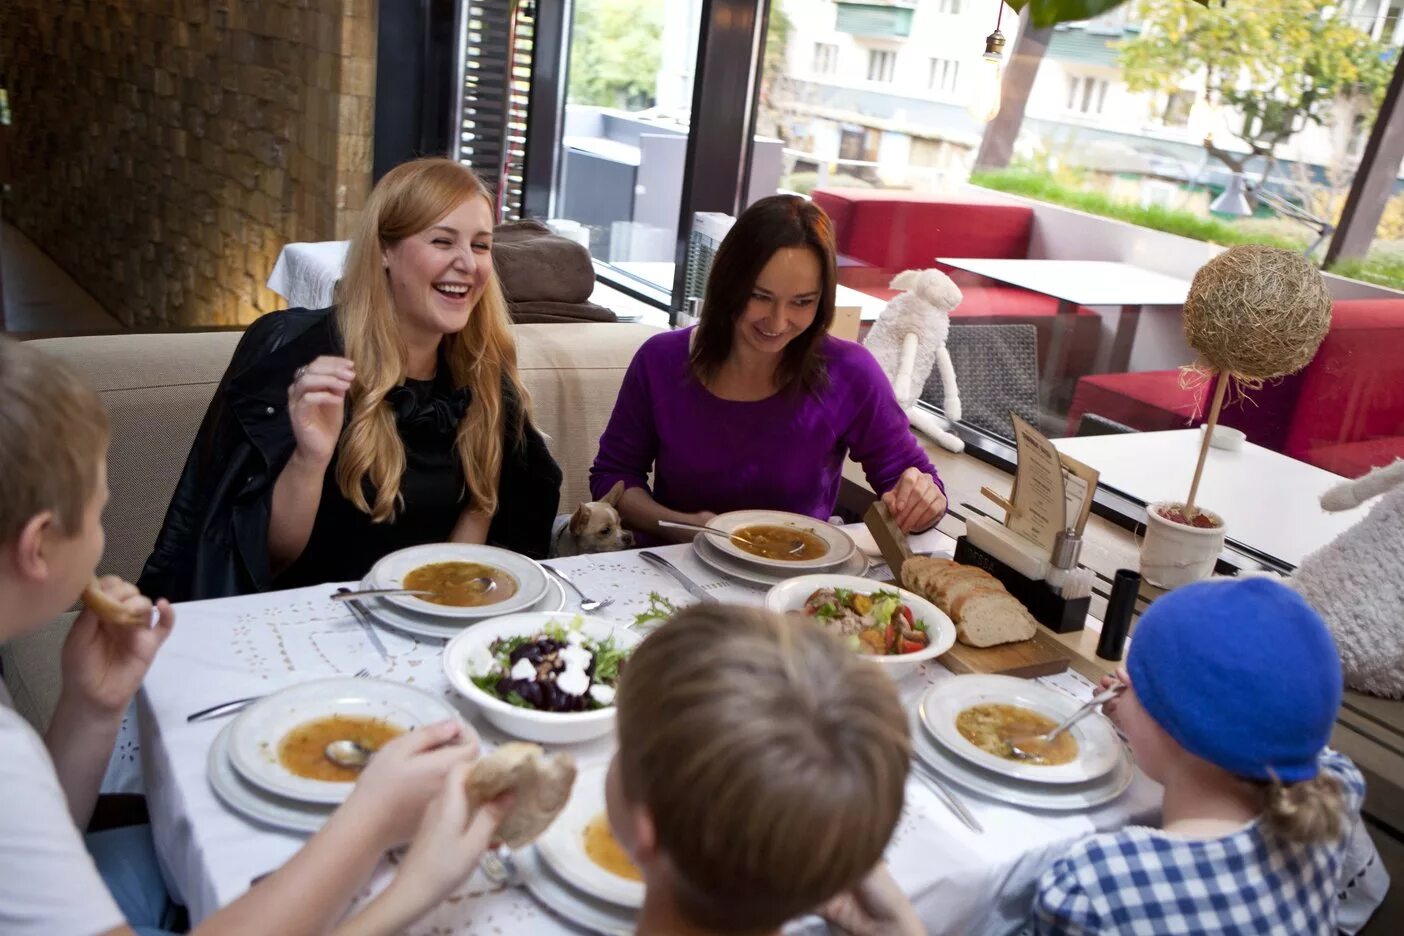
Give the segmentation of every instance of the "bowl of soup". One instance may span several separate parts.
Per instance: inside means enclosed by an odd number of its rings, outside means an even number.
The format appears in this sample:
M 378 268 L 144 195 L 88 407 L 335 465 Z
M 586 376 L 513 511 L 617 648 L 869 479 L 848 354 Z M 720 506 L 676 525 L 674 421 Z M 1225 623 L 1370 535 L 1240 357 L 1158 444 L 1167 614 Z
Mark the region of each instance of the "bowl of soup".
M 539 564 L 522 555 L 492 546 L 450 543 L 424 545 L 397 551 L 381 559 L 366 577 L 367 586 L 376 589 L 407 589 L 420 594 L 387 595 L 384 599 L 408 610 L 437 617 L 479 619 L 531 610 L 546 594 L 549 583 L 545 572 Z
M 726 535 L 709 537 L 710 543 L 732 558 L 773 571 L 801 573 L 832 568 L 849 561 L 858 547 L 843 529 L 815 518 L 779 511 L 747 510 L 724 513 L 713 518 L 706 526 Z

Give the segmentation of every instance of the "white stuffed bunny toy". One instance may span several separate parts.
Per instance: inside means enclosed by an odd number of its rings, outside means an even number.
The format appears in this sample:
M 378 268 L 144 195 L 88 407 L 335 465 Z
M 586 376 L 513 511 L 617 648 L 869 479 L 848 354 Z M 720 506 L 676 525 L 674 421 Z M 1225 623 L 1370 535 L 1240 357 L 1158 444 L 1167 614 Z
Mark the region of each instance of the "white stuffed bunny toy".
M 1321 495 L 1321 506 L 1330 513 L 1352 509 L 1375 497 L 1380 497 L 1365 516 L 1326 545 L 1304 558 L 1292 578 L 1293 587 L 1321 614 L 1336 640 L 1347 687 L 1389 698 L 1404 698 L 1404 546 L 1404 459 L 1376 469 L 1358 479 L 1340 483 Z
M 962 293 L 944 273 L 936 269 L 903 271 L 891 280 L 890 288 L 905 290 L 889 302 L 864 341 L 893 385 L 894 391 L 912 426 L 933 438 L 938 444 L 952 452 L 963 452 L 964 441 L 947 430 L 937 415 L 917 405 L 920 395 L 934 366 L 939 368 L 943 389 L 945 414 L 953 423 L 961 418 L 961 408 L 954 367 L 946 346 L 951 312 L 962 300 Z

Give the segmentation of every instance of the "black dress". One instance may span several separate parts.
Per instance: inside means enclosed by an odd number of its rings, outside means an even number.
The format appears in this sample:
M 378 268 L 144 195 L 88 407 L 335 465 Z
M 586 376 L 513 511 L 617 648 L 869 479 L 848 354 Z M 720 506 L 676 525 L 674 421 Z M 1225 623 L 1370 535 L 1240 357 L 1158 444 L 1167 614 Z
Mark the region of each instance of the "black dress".
M 325 475 L 320 504 L 308 543 L 296 561 L 274 579 L 274 588 L 291 588 L 330 582 L 360 580 L 382 556 L 409 546 L 447 541 L 467 503 L 465 482 L 455 444 L 458 426 L 472 399 L 467 387 L 455 390 L 447 377 L 448 366 L 441 360 L 435 379 L 410 380 L 390 392 L 385 403 L 394 410 L 398 431 L 405 448 L 406 468 L 400 486 L 401 502 L 392 522 L 375 522 L 345 497 L 336 480 L 337 460 L 335 456 Z M 374 490 L 367 481 L 364 489 L 368 504 L 374 502 Z
M 446 540 L 463 510 L 463 483 L 449 427 L 472 401 L 439 382 L 448 379 L 448 369 L 441 364 L 436 381 L 415 382 L 391 392 L 385 405 L 393 407 L 407 451 L 408 472 L 401 485 L 407 506 L 392 524 L 373 524 L 342 497 L 330 469 L 311 541 L 301 557 L 275 581 L 267 549 L 273 487 L 297 446 L 287 411 L 287 390 L 298 368 L 322 355 L 343 353 L 332 309 L 294 309 L 261 316 L 244 333 L 195 439 L 154 548 L 137 583 L 146 595 L 184 601 L 246 594 L 294 584 L 358 579 L 384 553 L 404 545 Z M 528 421 L 516 432 L 520 409 L 511 380 L 501 384 L 503 415 L 503 458 L 498 483 L 498 504 L 488 528 L 487 543 L 538 558 L 546 557 L 563 477 L 540 432 Z

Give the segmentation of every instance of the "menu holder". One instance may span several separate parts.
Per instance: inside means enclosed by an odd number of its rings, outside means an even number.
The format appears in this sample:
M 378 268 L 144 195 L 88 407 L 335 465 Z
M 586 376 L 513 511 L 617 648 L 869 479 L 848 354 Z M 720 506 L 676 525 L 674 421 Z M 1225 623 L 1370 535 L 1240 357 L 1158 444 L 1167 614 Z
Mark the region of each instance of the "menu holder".
M 968 541 L 966 536 L 957 539 L 954 557 L 957 562 L 981 568 L 997 578 L 1014 597 L 1021 602 L 1039 623 L 1056 633 L 1063 634 L 1083 630 L 1090 607 L 1090 596 L 1066 600 L 1043 581 L 1028 578 Z

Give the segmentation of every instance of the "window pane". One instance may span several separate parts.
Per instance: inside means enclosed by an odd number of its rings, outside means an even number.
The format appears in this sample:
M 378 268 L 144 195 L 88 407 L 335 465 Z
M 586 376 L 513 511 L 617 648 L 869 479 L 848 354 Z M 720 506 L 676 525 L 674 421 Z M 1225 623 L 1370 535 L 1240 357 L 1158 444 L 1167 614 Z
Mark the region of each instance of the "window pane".
M 802 0 L 772 0 L 765 74 L 774 131 L 785 143 L 785 161 L 777 190 L 809 194 L 837 218 L 844 297 L 874 317 L 893 293 L 887 285 L 899 270 L 934 266 L 946 270 L 963 292 L 950 329 L 966 423 L 1007 438 L 1010 409 L 1026 415 L 1055 437 L 1106 430 L 1166 431 L 1197 426 L 1207 409 L 1206 387 L 1182 384 L 1180 369 L 1196 358 L 1183 337 L 1179 300 L 1147 285 L 1165 278 L 1185 288 L 1197 269 L 1228 244 L 1263 243 L 1324 257 L 1324 232 L 1337 222 L 1399 52 L 1400 2 L 1328 5 L 1128 3 L 1101 17 L 1052 29 L 1033 79 L 1021 88 L 1006 84 L 1008 62 L 1019 53 L 1020 19 L 1004 11 L 1005 61 L 993 67 L 982 59 L 985 38 L 995 27 L 996 5 L 917 2 L 882 6 L 911 12 L 880 38 L 855 15 L 873 4 Z M 1338 321 L 1314 365 L 1227 408 L 1222 421 L 1245 430 L 1251 443 L 1309 465 L 1349 475 L 1404 453 L 1404 296 L 1370 284 L 1404 285 L 1404 192 L 1396 185 L 1368 255 L 1337 266 L 1328 281 Z M 1389 303 L 1388 339 L 1340 358 L 1332 349 L 1348 335 L 1352 301 L 1371 298 Z M 828 42 L 861 64 L 818 78 L 803 67 L 812 42 Z M 1245 22 L 1263 23 L 1282 40 L 1271 49 L 1241 48 Z M 978 267 L 978 261 L 1039 261 L 1018 275 L 1008 266 Z M 1170 17 L 1204 25 L 1167 35 Z M 1070 263 L 1112 261 L 1095 276 Z M 927 400 L 941 406 L 938 380 L 927 387 Z
M 556 215 L 582 224 L 588 232 L 591 254 L 624 275 L 671 293 L 698 31 L 702 0 L 575 0 L 569 42 L 569 59 L 562 167 L 555 200 Z M 819 46 L 815 45 L 815 70 L 819 71 Z

